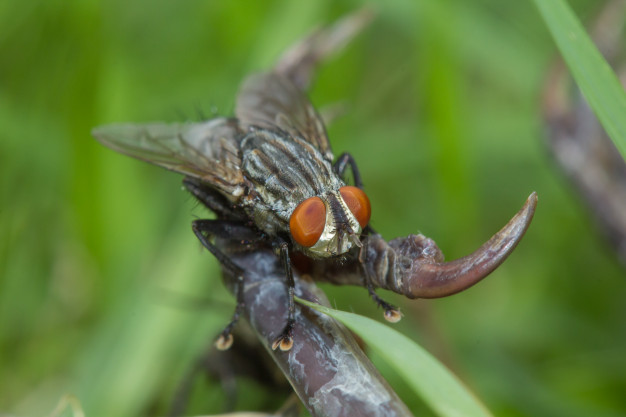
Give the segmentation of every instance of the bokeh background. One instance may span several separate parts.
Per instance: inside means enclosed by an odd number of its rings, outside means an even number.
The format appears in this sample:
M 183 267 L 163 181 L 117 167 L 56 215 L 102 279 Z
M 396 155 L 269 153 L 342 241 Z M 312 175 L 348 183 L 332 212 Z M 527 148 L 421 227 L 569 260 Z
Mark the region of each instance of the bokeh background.
M 217 264 L 198 244 L 189 227 L 192 218 L 208 216 L 181 188 L 180 176 L 111 152 L 89 137 L 92 126 L 114 122 L 181 121 L 231 114 L 238 84 L 249 72 L 268 68 L 283 49 L 318 25 L 327 23 L 362 5 L 356 1 L 106 1 L 31 0 L 0 2 L 0 413 L 18 416 L 46 416 L 66 393 L 76 396 L 88 416 L 157 416 L 165 413 L 185 372 L 227 321 L 235 302 L 221 285 Z M 410 301 L 382 293 L 402 307 L 406 318 L 396 327 L 428 349 L 452 368 L 498 416 L 626 416 L 626 272 L 593 224 L 583 203 L 546 151 L 541 94 L 557 51 L 532 3 L 491 0 L 396 0 L 377 4 L 378 18 L 345 51 L 322 66 L 310 94 L 317 108 L 340 102 L 346 113 L 328 127 L 335 154 L 350 150 L 357 159 L 373 206 L 373 227 L 388 239 L 420 231 L 436 240 L 449 260 L 466 255 L 492 235 L 517 211 L 532 190 L 541 198 L 534 222 L 517 250 L 494 274 L 473 289 L 444 300 Z M 284 400 L 286 395 L 245 379 L 240 381 L 239 410 L 272 410 Z M 362 288 L 324 286 L 333 304 L 340 308 L 383 319 Z M 190 415 L 220 413 L 225 398 L 217 381 L 199 380 L 187 411 Z M 417 415 L 432 414 L 376 356 L 381 371 Z M 597 0 L 570 0 L 571 5 L 583 22 L 592 19 L 604 3 Z

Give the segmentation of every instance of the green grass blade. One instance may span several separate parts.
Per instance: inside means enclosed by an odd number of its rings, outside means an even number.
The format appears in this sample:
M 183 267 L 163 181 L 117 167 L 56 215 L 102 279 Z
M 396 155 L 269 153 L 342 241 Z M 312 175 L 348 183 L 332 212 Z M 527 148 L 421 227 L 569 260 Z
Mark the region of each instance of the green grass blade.
M 485 407 L 469 390 L 462 382 L 434 357 L 410 339 L 394 330 L 389 326 L 356 314 L 335 310 L 299 299 L 296 300 L 301 303 L 313 308 L 340 321 L 356 333 L 400 374 L 410 386 L 439 416 L 450 417 L 492 416 Z
M 568 5 L 564 0 L 534 0 L 573 76 L 592 109 L 622 155 L 626 160 L 626 94 L 618 79 L 611 68 L 597 49 Z

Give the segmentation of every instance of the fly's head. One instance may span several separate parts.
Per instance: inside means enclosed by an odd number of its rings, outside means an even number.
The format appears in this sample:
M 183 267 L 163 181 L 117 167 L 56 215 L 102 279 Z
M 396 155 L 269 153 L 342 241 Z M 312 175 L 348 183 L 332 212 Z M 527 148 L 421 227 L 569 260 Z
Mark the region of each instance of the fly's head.
M 360 237 L 362 231 L 368 224 L 371 213 L 371 208 L 369 200 L 365 193 L 359 188 L 351 186 L 343 186 L 337 191 L 331 191 L 319 196 L 310 197 L 299 204 L 291 215 L 289 224 L 291 236 L 294 242 L 301 247 L 304 253 L 315 258 L 325 258 L 340 255 L 345 253 L 355 246 L 361 246 Z

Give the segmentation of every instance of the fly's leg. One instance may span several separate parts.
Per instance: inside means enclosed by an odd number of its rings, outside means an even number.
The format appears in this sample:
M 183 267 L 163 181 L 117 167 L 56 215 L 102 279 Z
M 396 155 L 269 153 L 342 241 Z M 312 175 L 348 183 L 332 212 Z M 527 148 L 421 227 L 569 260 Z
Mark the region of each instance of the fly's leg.
M 384 308 L 384 318 L 388 321 L 392 323 L 398 322 L 401 318 L 402 314 L 398 308 L 389 303 L 384 300 L 376 293 L 372 284 L 371 280 L 366 271 L 363 275 L 364 286 L 367 288 L 368 292 L 372 299 L 376 302 L 378 306 Z
M 353 178 L 355 186 L 361 189 L 363 185 L 361 177 L 355 160 L 350 153 L 346 152 L 339 156 L 337 160 L 333 166 L 336 172 L 342 177 L 346 169 L 349 165 L 352 171 Z
M 288 243 L 281 239 L 274 243 L 275 249 L 278 253 L 286 274 L 286 279 L 288 302 L 288 314 L 286 324 L 280 335 L 272 344 L 272 349 L 275 350 L 278 348 L 283 351 L 287 351 L 291 349 L 293 345 L 293 330 L 295 323 L 295 302 L 294 298 L 295 292 L 295 286 L 289 253 Z
M 230 322 L 224 329 L 216 342 L 216 347 L 221 350 L 226 350 L 233 344 L 232 330 L 238 321 L 245 306 L 244 299 L 244 270 L 238 266 L 225 254 L 216 246 L 211 241 L 211 236 L 224 237 L 230 239 L 234 239 L 241 238 L 242 243 L 253 243 L 254 240 L 260 240 L 260 237 L 256 236 L 253 231 L 237 222 L 222 220 L 195 220 L 192 224 L 192 229 L 204 247 L 212 253 L 228 274 L 235 278 L 236 307 Z
M 189 177 L 185 177 L 183 181 L 184 187 L 201 203 L 206 207 L 215 213 L 221 218 L 244 221 L 246 218 L 243 214 L 235 209 L 229 201 L 211 187 L 196 178 Z
M 343 176 L 347 167 L 350 166 L 352 173 L 353 179 L 355 186 L 361 189 L 363 188 L 363 184 L 358 167 L 355 160 L 351 154 L 347 152 L 345 152 L 339 156 L 333 167 L 339 176 L 343 178 Z M 363 231 L 364 234 L 377 234 L 373 228 L 368 224 Z
M 368 267 L 367 266 L 368 242 L 366 239 L 359 254 L 359 261 L 362 267 L 363 272 L 362 275 L 363 284 L 367 289 L 370 296 L 378 306 L 384 308 L 384 318 L 391 323 L 396 323 L 402 318 L 402 314 L 399 309 L 381 298 L 376 292 L 370 276 Z

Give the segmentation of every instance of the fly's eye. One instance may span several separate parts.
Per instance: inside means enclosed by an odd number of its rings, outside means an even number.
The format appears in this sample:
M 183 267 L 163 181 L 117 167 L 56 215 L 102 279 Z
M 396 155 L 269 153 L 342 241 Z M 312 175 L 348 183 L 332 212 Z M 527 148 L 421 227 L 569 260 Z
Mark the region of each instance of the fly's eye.
M 338 189 L 344 201 L 363 229 L 368 224 L 371 214 L 371 209 L 370 202 L 366 194 L 359 188 L 352 186 L 345 186 Z
M 289 221 L 291 235 L 296 242 L 304 247 L 311 247 L 318 241 L 324 229 L 326 221 L 326 208 L 324 202 L 318 197 L 312 197 L 307 199 L 298 205 L 292 214 Z

